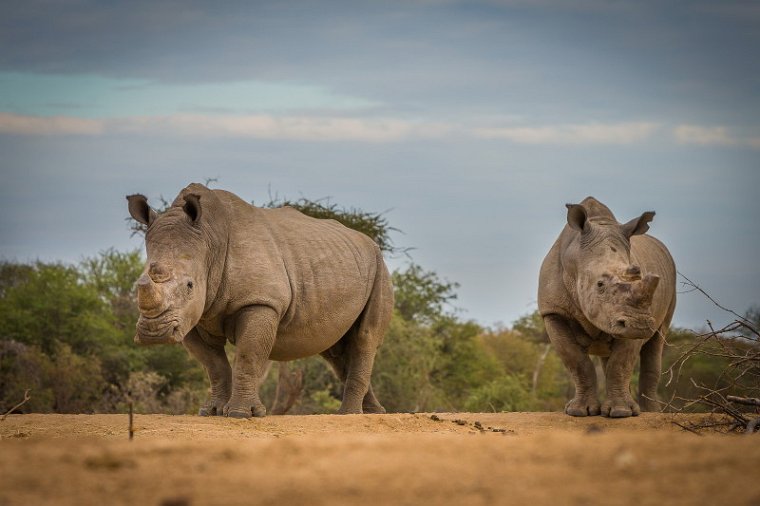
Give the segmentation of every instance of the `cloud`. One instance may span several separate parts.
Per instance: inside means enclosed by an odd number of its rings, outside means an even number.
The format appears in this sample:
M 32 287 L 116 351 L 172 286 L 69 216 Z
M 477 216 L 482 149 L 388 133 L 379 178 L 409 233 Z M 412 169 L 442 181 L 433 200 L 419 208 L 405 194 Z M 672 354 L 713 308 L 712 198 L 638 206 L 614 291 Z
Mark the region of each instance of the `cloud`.
M 107 119 L 86 119 L 60 116 L 50 117 L 28 116 L 0 112 L 0 133 L 26 135 L 87 135 L 128 133 L 133 134 L 172 135 L 212 138 L 219 137 L 273 139 L 303 141 L 343 141 L 390 142 L 413 138 L 435 138 L 445 136 L 452 128 L 445 123 L 420 122 L 389 118 L 360 118 L 333 116 L 216 115 L 181 114 L 162 116 L 148 116 Z
M 706 146 L 729 146 L 747 147 L 754 149 L 760 149 L 760 137 L 749 137 L 738 135 L 728 128 L 724 126 L 704 126 L 688 124 L 683 124 L 673 128 L 673 135 L 678 143 L 683 144 Z
M 443 139 L 457 136 L 508 141 L 517 144 L 540 145 L 627 145 L 648 141 L 660 126 L 649 122 L 602 123 L 501 127 L 462 126 L 451 123 L 386 117 L 360 117 L 333 115 L 278 115 L 260 114 L 238 115 L 210 114 L 180 114 L 91 119 L 66 116 L 34 116 L 0 112 L 0 134 L 26 135 L 30 136 L 53 135 L 88 136 L 114 134 L 125 134 L 198 138 L 240 138 L 316 142 L 356 142 L 385 143 L 419 139 Z M 673 129 L 674 138 L 680 144 L 708 146 L 736 146 L 760 149 L 760 138 L 735 138 L 726 127 L 707 127 L 683 124 Z
M 685 124 L 675 127 L 673 133 L 677 141 L 682 144 L 693 144 L 705 146 L 729 146 L 738 144 L 740 142 L 731 136 L 727 128 L 723 126 L 709 127 Z
M 474 129 L 474 136 L 490 139 L 502 139 L 523 144 L 629 144 L 645 140 L 658 128 L 657 124 L 644 122 L 605 124 L 598 123 L 584 124 L 557 125 L 529 127 L 480 128 Z
M 27 116 L 0 112 L 0 133 L 7 134 L 34 135 L 96 135 L 104 132 L 103 122 L 96 120 L 62 116 L 45 117 Z
M 389 142 L 412 138 L 438 137 L 446 133 L 450 128 L 443 124 L 415 122 L 397 119 L 307 116 L 238 115 L 234 116 L 214 116 L 179 114 L 160 118 L 148 117 L 113 121 L 114 128 L 120 131 L 160 131 L 183 135 L 207 137 L 242 137 L 307 141 L 348 141 Z

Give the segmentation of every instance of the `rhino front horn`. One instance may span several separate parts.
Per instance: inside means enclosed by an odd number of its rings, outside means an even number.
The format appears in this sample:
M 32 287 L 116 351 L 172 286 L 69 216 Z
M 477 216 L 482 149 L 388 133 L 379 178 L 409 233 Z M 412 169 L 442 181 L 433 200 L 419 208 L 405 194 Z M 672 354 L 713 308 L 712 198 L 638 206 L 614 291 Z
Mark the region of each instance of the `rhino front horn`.
M 143 314 L 156 313 L 162 304 L 162 298 L 159 289 L 149 276 L 144 274 L 138 279 L 137 286 L 138 307 Z

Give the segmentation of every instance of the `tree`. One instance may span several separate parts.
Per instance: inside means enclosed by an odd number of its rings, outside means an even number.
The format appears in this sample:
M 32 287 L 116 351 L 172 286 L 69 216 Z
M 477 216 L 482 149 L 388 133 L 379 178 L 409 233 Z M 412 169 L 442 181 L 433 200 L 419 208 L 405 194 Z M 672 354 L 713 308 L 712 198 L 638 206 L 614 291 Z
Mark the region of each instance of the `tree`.
M 85 282 L 80 272 L 74 267 L 61 264 L 48 264 L 37 262 L 24 274 L 25 280 L 5 289 L 0 301 L 0 337 L 39 347 L 48 355 L 53 355 L 58 343 L 66 343 L 77 355 L 102 351 L 107 346 L 115 342 L 117 335 L 113 326 L 113 318 L 107 303 L 100 297 L 96 289 Z
M 512 325 L 512 330 L 520 333 L 527 340 L 538 343 L 550 343 L 549 338 L 544 326 L 543 318 L 538 310 L 536 310 L 531 313 L 519 317 Z
M 392 282 L 394 287 L 395 305 L 401 316 L 408 321 L 416 321 L 429 324 L 447 314 L 447 307 L 451 301 L 456 299 L 455 289 L 460 285 L 439 278 L 435 272 L 422 269 L 419 265 L 411 263 L 404 272 L 397 270 L 392 273 Z
M 261 207 L 269 208 L 292 207 L 308 216 L 319 219 L 333 219 L 347 227 L 365 234 L 378 244 L 383 253 L 393 253 L 399 251 L 394 245 L 390 237 L 391 233 L 398 230 L 389 225 L 384 213 L 369 212 L 353 207 L 341 207 L 327 199 L 311 200 L 303 197 L 295 201 L 273 197 Z

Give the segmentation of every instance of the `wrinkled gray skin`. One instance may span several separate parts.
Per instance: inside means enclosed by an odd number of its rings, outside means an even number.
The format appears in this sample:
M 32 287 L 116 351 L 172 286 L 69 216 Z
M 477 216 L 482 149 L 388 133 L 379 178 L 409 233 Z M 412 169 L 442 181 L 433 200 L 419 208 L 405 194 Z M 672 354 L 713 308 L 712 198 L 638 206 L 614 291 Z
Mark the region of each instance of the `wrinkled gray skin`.
M 666 247 L 657 239 L 645 234 L 655 213 L 647 212 L 625 224 L 619 224 L 610 210 L 591 196 L 578 205 L 568 204 L 567 223 L 542 264 L 539 281 L 538 304 L 548 335 L 575 383 L 575 397 L 566 404 L 565 413 L 574 416 L 602 415 L 613 417 L 626 417 L 639 414 L 640 410 L 657 411 L 656 392 L 661 373 L 661 358 L 664 341 L 675 308 L 676 298 L 675 291 L 676 273 L 673 261 Z M 606 378 L 606 399 L 601 405 L 598 400 L 596 372 L 589 355 L 601 356 Z M 638 404 L 630 394 L 630 381 L 636 361 L 640 355 L 639 399 Z
M 369 384 L 374 358 L 390 320 L 393 304 L 393 293 L 389 275 L 378 247 L 371 239 L 332 220 L 316 220 L 291 208 L 269 209 L 256 208 L 231 193 L 194 183 L 182 190 L 169 209 L 159 216 L 149 207 L 143 195 L 128 196 L 130 216 L 148 226 L 146 235 L 147 263 L 137 285 L 140 314 L 135 342 L 147 344 L 180 342 L 207 370 L 212 392 L 199 414 L 237 417 L 264 416 L 266 412 L 257 392 L 269 360 L 287 361 L 321 353 L 345 385 L 340 413 L 384 413 Z M 230 367 L 224 348 L 226 340 L 237 345 L 234 366 Z

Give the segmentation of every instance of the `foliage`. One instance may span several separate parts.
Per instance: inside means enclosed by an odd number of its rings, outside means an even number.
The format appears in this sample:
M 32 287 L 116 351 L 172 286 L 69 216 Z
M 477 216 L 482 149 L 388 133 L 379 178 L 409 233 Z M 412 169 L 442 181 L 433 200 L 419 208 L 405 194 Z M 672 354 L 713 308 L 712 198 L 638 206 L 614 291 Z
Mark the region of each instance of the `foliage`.
M 100 364 L 97 357 L 76 355 L 66 343 L 57 343 L 54 355 L 51 357 L 42 352 L 36 345 L 29 346 L 15 341 L 0 341 L 0 386 L 0 406 L 11 406 L 22 397 L 24 389 L 30 389 L 33 393 L 29 402 L 23 406 L 23 411 L 34 412 L 82 413 L 97 411 L 101 408 L 100 400 L 106 384 L 100 373 Z
M 473 390 L 465 404 L 466 411 L 483 412 L 526 411 L 532 410 L 535 403 L 528 389 L 524 379 L 514 374 L 505 374 Z
M 433 382 L 432 374 L 440 359 L 441 338 L 428 327 L 412 320 L 406 320 L 397 309 L 393 316 L 383 344 L 378 351 L 373 372 L 372 383 L 378 397 L 389 412 L 431 411 L 442 404 L 442 394 Z
M 431 323 L 447 314 L 446 308 L 448 304 L 457 297 L 455 291 L 459 285 L 440 279 L 435 272 L 423 270 L 421 266 L 411 263 L 404 272 L 397 270 L 392 273 L 392 281 L 394 288 L 395 306 L 401 317 L 408 321 L 418 321 L 422 323 Z
M 57 343 L 65 343 L 76 353 L 99 352 L 117 341 L 111 313 L 106 302 L 102 300 L 93 286 L 85 282 L 81 273 L 75 267 L 37 262 L 30 266 L 23 281 L 5 289 L 0 301 L 0 336 L 26 344 L 38 346 L 48 355 L 54 355 Z
M 520 317 L 512 324 L 512 330 L 519 333 L 525 339 L 537 343 L 549 343 L 549 338 L 544 326 L 543 318 L 540 314 L 538 310 Z
M 327 199 L 311 200 L 303 197 L 296 200 L 282 199 L 278 197 L 273 197 L 261 207 L 270 208 L 291 207 L 311 217 L 319 219 L 333 219 L 347 227 L 363 233 L 375 241 L 383 252 L 390 253 L 399 251 L 394 246 L 389 234 L 398 230 L 390 226 L 384 213 L 368 212 L 353 207 L 347 208 L 341 207 Z

